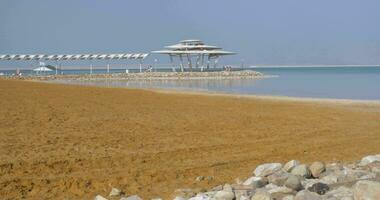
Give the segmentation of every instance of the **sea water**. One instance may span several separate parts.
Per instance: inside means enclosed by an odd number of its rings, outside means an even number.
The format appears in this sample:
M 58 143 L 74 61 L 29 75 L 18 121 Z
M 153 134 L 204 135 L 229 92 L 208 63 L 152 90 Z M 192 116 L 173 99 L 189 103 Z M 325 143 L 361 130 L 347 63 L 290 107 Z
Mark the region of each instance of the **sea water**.
M 113 80 L 97 81 L 69 81 L 73 84 L 94 85 L 114 87 L 151 88 L 204 91 L 239 94 L 268 95 L 298 97 L 323 98 L 366 100 L 380 100 L 380 67 L 371 67 L 361 66 L 359 67 L 272 67 L 250 68 L 253 70 L 261 72 L 267 75 L 272 75 L 275 77 L 256 79 L 229 79 L 217 80 L 213 79 L 197 80 L 172 80 L 128 81 Z

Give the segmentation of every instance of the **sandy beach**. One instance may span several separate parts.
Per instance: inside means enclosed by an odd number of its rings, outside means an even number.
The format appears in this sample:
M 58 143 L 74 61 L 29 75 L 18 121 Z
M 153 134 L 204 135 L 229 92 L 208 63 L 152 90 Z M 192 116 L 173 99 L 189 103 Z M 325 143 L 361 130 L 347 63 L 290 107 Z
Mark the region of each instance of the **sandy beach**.
M 202 190 L 240 178 L 250 177 L 257 164 L 268 162 L 285 162 L 292 159 L 298 159 L 306 163 L 318 160 L 329 162 L 337 160 L 348 162 L 357 160 L 366 155 L 376 154 L 380 152 L 380 106 L 377 102 L 368 102 L 305 100 L 295 98 L 261 97 L 158 91 L 118 88 L 106 88 L 44 83 L 18 80 L 0 80 L 0 198 L 5 199 L 92 199 L 97 194 L 107 195 L 112 187 L 120 188 L 129 195 L 138 194 L 145 199 L 160 197 L 166 199 L 172 196 L 174 191 L 179 188 L 194 188 Z M 198 176 L 213 177 L 208 180 L 200 182 L 195 181 Z

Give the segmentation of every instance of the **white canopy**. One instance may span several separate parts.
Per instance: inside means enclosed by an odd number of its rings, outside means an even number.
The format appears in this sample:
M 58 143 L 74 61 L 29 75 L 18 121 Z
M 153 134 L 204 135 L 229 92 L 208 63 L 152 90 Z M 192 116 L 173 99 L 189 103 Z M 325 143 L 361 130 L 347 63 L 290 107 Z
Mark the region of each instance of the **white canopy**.
M 45 72 L 52 71 L 52 70 L 44 66 L 43 66 L 41 67 L 40 67 L 33 69 L 33 71 L 40 72 Z

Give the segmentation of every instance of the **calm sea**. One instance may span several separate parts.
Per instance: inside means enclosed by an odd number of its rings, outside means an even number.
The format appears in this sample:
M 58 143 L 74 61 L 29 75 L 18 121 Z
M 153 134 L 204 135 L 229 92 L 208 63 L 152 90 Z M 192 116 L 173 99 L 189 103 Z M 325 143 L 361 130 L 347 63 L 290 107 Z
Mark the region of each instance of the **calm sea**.
M 302 97 L 324 98 L 345 99 L 376 100 L 380 100 L 380 67 L 296 67 L 278 68 L 274 67 L 268 68 L 251 68 L 268 75 L 276 75 L 276 77 L 259 79 L 231 80 L 174 80 L 134 81 L 71 81 L 72 84 L 97 85 L 115 87 L 152 88 L 207 91 L 216 92 L 242 94 L 271 95 L 281 96 Z

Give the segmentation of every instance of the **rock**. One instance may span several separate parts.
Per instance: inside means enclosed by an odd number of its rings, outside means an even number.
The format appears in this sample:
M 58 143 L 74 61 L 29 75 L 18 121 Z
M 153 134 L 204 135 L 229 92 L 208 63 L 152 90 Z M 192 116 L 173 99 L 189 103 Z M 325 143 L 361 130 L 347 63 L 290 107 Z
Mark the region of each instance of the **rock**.
M 308 188 L 309 191 L 314 192 L 320 195 L 324 195 L 327 191 L 329 191 L 330 188 L 329 187 L 327 184 L 322 183 L 318 182 L 320 183 L 316 183 L 312 185 L 312 186 Z
M 164 200 L 161 198 L 153 198 L 150 200 Z
M 302 165 L 299 165 L 293 168 L 293 171 L 292 169 L 291 174 L 300 176 L 305 178 L 309 178 L 311 177 L 311 173 L 308 166 L 304 164 L 300 164 Z
M 120 190 L 116 188 L 112 188 L 110 193 L 109 196 L 120 196 L 121 192 Z
M 186 200 L 186 199 L 180 196 L 177 196 L 173 199 L 176 200 Z
M 283 170 L 286 172 L 291 172 L 292 169 L 296 166 L 300 165 L 300 162 L 297 160 L 292 160 L 288 162 L 284 165 Z
M 286 196 L 285 196 L 281 199 L 284 200 L 295 200 L 295 197 L 292 195 L 288 195 Z
M 285 196 L 291 194 L 295 193 L 294 192 L 293 190 L 284 186 L 282 186 L 280 187 L 274 188 L 268 191 L 268 193 L 272 196 L 278 196 L 280 195 Z M 277 197 L 276 199 L 278 199 Z
M 301 183 L 303 187 L 304 188 L 306 189 L 317 183 L 321 182 L 320 180 L 316 179 L 305 179 L 301 181 Z
M 206 195 L 202 194 L 198 195 L 187 200 L 210 200 L 210 197 Z
M 328 191 L 325 195 L 326 198 L 333 198 L 333 197 L 338 199 L 349 198 L 353 198 L 353 192 L 351 191 L 352 190 L 346 187 L 342 186 L 338 188 L 337 189 Z
M 179 189 L 175 190 L 174 195 L 175 193 L 175 196 L 179 197 L 183 197 L 184 199 L 188 199 L 195 196 L 196 193 L 191 189 L 187 188 L 181 188 L 183 189 Z
M 221 191 L 216 192 L 215 196 L 214 194 L 214 199 L 217 200 L 233 200 L 235 196 L 233 192 L 232 191 L 228 191 L 225 190 Z
M 363 158 L 362 159 L 359 165 L 364 166 L 374 162 L 380 161 L 380 154 L 376 155 L 373 155 L 367 156 Z
M 223 187 L 223 191 L 228 191 L 232 192 L 233 190 L 232 186 L 228 184 L 225 184 Z
M 241 196 L 238 198 L 235 199 L 237 200 L 250 200 L 250 197 L 248 196 L 243 196 L 245 195 Z
M 280 170 L 280 171 L 275 172 L 275 173 L 268 176 L 267 179 L 268 177 L 268 182 L 280 186 L 284 185 L 285 181 L 286 181 L 290 174 L 286 172 L 284 172 Z
M 197 176 L 195 180 L 198 182 L 202 181 L 206 178 L 203 176 L 198 176 L 198 178 Z
M 268 184 L 268 179 L 264 177 L 251 177 L 247 179 L 243 184 L 244 185 L 252 185 L 256 188 L 260 188 L 263 187 Z
M 280 163 L 266 163 L 268 164 L 263 164 L 258 166 L 254 171 L 254 175 L 260 177 L 264 177 L 272 174 L 282 169 L 282 164 Z
M 142 198 L 141 198 L 137 195 L 131 195 L 133 196 L 125 197 L 124 197 L 119 200 L 142 200 Z
M 311 164 L 309 170 L 310 168 L 311 173 L 314 178 L 319 178 L 323 171 L 324 173 L 325 169 L 326 171 L 325 164 L 321 162 L 315 162 Z
M 107 199 L 100 195 L 98 195 L 93 199 L 96 200 L 107 200 Z
M 221 185 L 219 185 L 211 189 L 211 191 L 218 191 L 223 190 L 223 186 Z
M 251 200 L 273 200 L 273 199 L 268 192 L 267 192 L 263 190 L 258 190 L 251 198 Z
M 293 190 L 298 191 L 302 189 L 303 188 L 301 182 L 300 178 L 294 175 L 290 175 L 285 182 L 284 185 L 289 188 Z
M 328 175 L 327 175 L 321 178 L 320 180 L 327 184 L 334 184 L 338 182 L 338 176 L 334 174 L 330 174 Z
M 295 200 L 322 200 L 322 197 L 319 195 L 313 192 L 307 191 L 308 190 L 303 190 L 299 192 L 298 192 L 295 197 Z
M 354 199 L 357 200 L 365 200 L 380 199 L 380 182 L 370 181 L 358 181 L 353 187 Z

